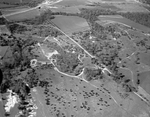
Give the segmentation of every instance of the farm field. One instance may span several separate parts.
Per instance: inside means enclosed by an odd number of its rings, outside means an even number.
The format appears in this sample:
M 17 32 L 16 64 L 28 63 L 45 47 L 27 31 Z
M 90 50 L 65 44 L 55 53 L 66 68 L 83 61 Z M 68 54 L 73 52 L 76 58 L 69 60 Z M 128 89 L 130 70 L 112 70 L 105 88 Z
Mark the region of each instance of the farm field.
M 149 13 L 150 11 L 145 8 L 141 5 L 136 3 L 127 3 L 123 4 L 115 4 L 113 5 L 120 9 L 121 10 L 117 12 L 138 12 Z
M 78 7 L 74 6 L 70 7 L 66 7 L 56 6 L 59 8 L 51 8 L 51 11 L 54 12 L 60 12 L 71 13 L 75 13 L 73 14 L 77 13 L 80 13 L 80 9 L 79 11 Z
M 75 16 L 63 16 L 59 15 L 61 16 L 56 16 L 55 19 L 52 19 L 52 22 L 62 30 L 68 34 L 70 34 L 76 32 L 83 31 L 91 29 L 90 28 L 86 20 L 82 18 Z
M 118 16 L 116 17 L 112 16 L 114 17 L 110 17 L 106 16 L 107 17 L 103 16 L 102 17 L 100 16 L 99 15 L 99 20 L 104 20 L 104 21 L 107 20 L 121 23 L 125 24 L 132 27 L 136 29 L 138 29 L 146 33 L 149 33 L 150 32 L 150 28 L 147 27 L 140 24 L 134 22 L 130 20 L 125 18 L 120 18 L 122 17 L 118 18 Z M 100 22 L 102 21 L 98 21 Z
M 1 11 L 3 15 L 4 15 L 13 13 L 23 11 L 28 9 L 30 8 L 22 8 L 18 9 L 20 8 L 16 9 L 12 8 L 14 9 L 5 9 L 7 10 L 3 9 Z
M 16 7 L 16 5 L 12 5 L 0 4 L 0 9 L 5 9 L 9 8 Z
M 27 19 L 31 19 L 35 17 L 35 16 L 39 16 L 40 14 L 39 10 L 37 9 L 33 9 L 28 11 L 27 11 L 23 13 L 19 13 L 15 14 L 15 12 L 11 14 L 13 15 L 7 14 L 9 15 L 5 15 L 6 19 L 10 21 L 19 21 Z
M 87 1 L 88 0 L 62 0 L 61 2 L 54 4 L 56 5 L 69 6 L 75 6 L 82 5 L 86 5 Z
M 6 2 L 7 3 L 24 3 L 22 2 L 26 3 L 32 1 L 30 0 L 1 0 L 0 3 Z
M 2 4 L 2 2 L 15 3 L 20 3 L 20 0 L 2 0 L 0 1 Z

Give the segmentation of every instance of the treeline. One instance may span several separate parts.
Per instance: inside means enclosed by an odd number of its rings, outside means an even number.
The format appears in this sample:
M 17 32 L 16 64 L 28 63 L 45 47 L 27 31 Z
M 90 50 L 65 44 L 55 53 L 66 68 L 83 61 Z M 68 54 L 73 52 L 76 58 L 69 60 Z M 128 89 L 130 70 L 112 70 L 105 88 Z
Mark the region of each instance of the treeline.
M 83 8 L 79 10 L 81 11 L 81 12 L 79 16 L 80 16 L 90 21 L 96 21 L 98 16 L 101 15 L 116 15 L 117 13 L 117 12 L 109 10 L 99 9 L 89 9 Z
M 27 27 L 25 26 L 14 23 L 10 24 L 9 23 L 6 25 L 9 30 L 11 33 L 12 34 L 19 32 L 27 31 Z
M 122 14 L 122 16 L 135 22 L 141 24 L 145 26 L 150 27 L 150 13 L 142 13 L 136 12 L 138 13 L 133 13 L 127 12 L 129 13 L 120 13 L 121 16 Z
M 54 16 L 57 15 L 74 16 L 78 16 L 86 19 L 90 21 L 94 21 L 97 20 L 97 16 L 102 15 L 116 15 L 117 13 L 117 12 L 109 10 L 99 9 L 90 9 L 82 8 L 80 9 L 81 13 L 73 13 L 59 12 L 53 12 L 50 14 Z
M 94 21 L 98 20 L 97 17 L 97 16 L 102 15 L 116 15 L 117 13 L 117 12 L 109 10 L 99 9 L 87 9 L 84 8 L 80 9 L 81 13 L 74 13 L 58 12 L 53 12 L 50 10 L 48 10 L 43 13 L 39 16 L 36 17 L 32 19 L 27 19 L 23 21 L 20 22 L 24 22 L 28 24 L 35 25 L 43 24 L 43 23 L 55 18 L 55 15 L 59 15 L 72 16 L 78 16 L 84 18 L 89 21 L 91 22 Z
M 150 13 L 142 13 L 138 12 L 134 13 L 132 12 L 122 13 L 118 13 L 115 11 L 108 10 L 104 9 L 89 9 L 84 8 L 80 9 L 81 13 L 73 13 L 57 12 L 53 12 L 50 10 L 48 10 L 41 14 L 41 15 L 36 17 L 32 19 L 29 19 L 22 21 L 28 24 L 35 25 L 43 24 L 44 22 L 48 22 L 55 18 L 55 15 L 59 15 L 72 16 L 78 16 L 84 18 L 88 21 L 92 23 L 93 22 L 94 22 L 99 19 L 97 17 L 100 15 L 120 15 L 137 23 L 141 24 L 145 26 L 150 27 Z
M 0 25 L 6 25 L 8 22 L 4 17 L 0 17 Z M 0 15 L 1 15 L 1 14 L 0 13 Z
M 150 0 L 139 0 L 140 2 L 150 5 Z
M 145 26 L 150 27 L 150 13 L 133 12 L 122 13 L 118 13 L 114 11 L 102 9 L 89 9 L 83 8 L 79 10 L 82 12 L 80 13 L 78 13 L 74 14 L 72 13 L 58 12 L 50 14 L 54 16 L 56 15 L 60 15 L 73 16 L 78 16 L 84 18 L 88 21 L 91 22 L 91 23 L 96 21 L 97 20 L 99 19 L 97 17 L 100 15 L 120 15 L 135 22 Z

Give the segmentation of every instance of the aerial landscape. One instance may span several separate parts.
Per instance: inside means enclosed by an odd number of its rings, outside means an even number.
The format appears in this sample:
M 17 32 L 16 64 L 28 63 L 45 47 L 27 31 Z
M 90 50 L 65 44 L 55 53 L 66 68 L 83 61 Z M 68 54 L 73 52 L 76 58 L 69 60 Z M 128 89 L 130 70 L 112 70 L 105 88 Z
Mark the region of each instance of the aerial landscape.
M 0 117 L 150 117 L 150 0 L 0 0 Z

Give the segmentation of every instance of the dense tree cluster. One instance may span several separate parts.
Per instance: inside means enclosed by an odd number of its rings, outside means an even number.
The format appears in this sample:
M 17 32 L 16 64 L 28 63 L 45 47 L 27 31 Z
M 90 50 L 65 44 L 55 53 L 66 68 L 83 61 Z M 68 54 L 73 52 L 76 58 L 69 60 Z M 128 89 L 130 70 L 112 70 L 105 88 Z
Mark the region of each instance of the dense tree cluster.
M 138 13 L 140 12 L 133 13 L 129 12 L 127 13 L 123 13 L 119 14 L 122 15 L 122 16 L 135 22 L 141 24 L 145 26 L 150 27 L 150 13 Z
M 20 67 L 20 69 L 24 69 L 26 67 L 24 66 L 29 67 L 29 63 L 30 59 L 32 59 L 34 57 L 31 52 L 32 48 L 33 47 L 29 47 L 31 46 L 37 43 L 35 42 L 37 41 L 35 41 L 31 39 L 24 40 L 20 38 L 17 38 L 10 41 L 8 41 L 8 45 L 4 45 L 6 46 L 10 46 L 10 49 L 12 53 L 12 59 L 14 59 L 14 62 L 11 67 L 13 68 L 21 66 Z M 7 58 L 7 57 L 6 55 L 3 59 L 4 62 Z M 28 53 L 28 54 L 26 53 L 27 51 Z
M 89 68 L 91 67 L 85 67 L 84 71 L 85 79 L 90 82 L 91 81 L 97 80 L 97 81 L 101 79 L 103 79 L 103 75 L 102 70 L 97 68 L 91 68 L 93 67 Z
M 8 22 L 4 17 L 0 17 L 0 25 L 6 25 Z M 0 15 L 2 15 L 1 12 Z
M 4 55 L 3 57 L 2 55 L 1 61 L 2 63 L 0 67 L 3 74 L 3 76 L 2 87 L 6 87 L 5 89 L 8 89 L 10 85 L 14 85 L 16 84 L 11 84 L 13 80 L 15 80 L 17 76 L 21 74 L 21 72 L 26 70 L 26 69 L 30 68 L 30 60 L 34 58 L 35 56 L 31 53 L 32 47 L 30 47 L 36 44 L 36 41 L 32 40 L 33 39 L 29 39 L 23 40 L 25 39 L 14 37 L 16 36 L 11 35 L 11 40 L 7 40 L 7 38 L 2 37 L 0 37 L 4 39 L 0 41 L 4 42 L 3 43 L 2 47 L 4 46 L 8 46 L 8 48 Z M 4 91 L 4 88 L 2 89 L 0 89 L 2 91 Z M 6 84 L 7 86 L 4 85 Z
M 7 26 L 8 29 L 10 30 L 11 34 L 18 33 L 20 33 L 24 31 L 27 31 L 27 27 L 22 25 L 20 25 L 16 23 L 11 23 L 13 24 L 9 23 Z
M 90 21 L 91 22 L 95 21 L 96 19 L 97 21 L 97 16 L 102 15 L 114 15 L 118 14 L 114 11 L 102 9 L 89 9 L 83 8 L 79 10 L 81 11 L 81 12 L 79 16 L 80 16 Z
M 44 1 L 42 0 L 33 0 L 29 2 L 26 4 L 30 7 L 35 7 Z
M 3 79 L 3 74 L 1 68 L 0 70 L 0 86 L 1 86 Z
M 47 37 L 49 36 L 56 37 L 60 35 L 62 35 L 62 33 L 56 29 L 50 26 L 52 25 L 50 23 L 49 26 L 34 26 L 30 28 L 27 29 L 27 32 L 30 31 L 30 34 L 33 36 Z M 26 33 L 25 31 L 23 34 Z
M 58 67 L 59 68 L 61 72 L 68 73 L 74 73 L 74 71 L 79 64 L 80 62 L 78 58 L 78 55 L 76 54 L 70 53 L 64 52 L 66 53 L 59 55 L 55 55 L 57 56 L 56 59 L 56 67 Z
M 140 2 L 150 5 L 150 1 L 148 0 L 139 0 Z

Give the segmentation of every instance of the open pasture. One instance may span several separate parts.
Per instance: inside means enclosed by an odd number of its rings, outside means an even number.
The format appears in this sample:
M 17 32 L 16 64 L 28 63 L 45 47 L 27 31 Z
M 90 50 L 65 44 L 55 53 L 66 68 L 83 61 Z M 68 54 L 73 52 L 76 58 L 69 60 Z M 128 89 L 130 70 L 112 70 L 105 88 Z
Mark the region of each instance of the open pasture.
M 17 13 L 15 15 L 15 13 L 11 15 L 7 15 L 5 16 L 7 20 L 14 21 L 18 21 L 28 19 L 33 18 L 39 15 L 40 15 L 40 13 L 38 9 L 33 9 L 25 12 Z
M 55 4 L 55 5 L 68 6 L 72 6 L 85 5 L 88 3 L 88 0 L 62 0 L 62 1 Z
M 118 12 L 140 12 L 149 13 L 149 11 L 141 5 L 140 5 L 136 3 L 124 3 L 126 4 L 121 3 L 123 4 L 119 3 L 121 4 L 116 3 L 112 5 L 114 5 L 115 6 L 120 9 L 122 9 Z
M 82 31 L 89 30 L 90 28 L 86 20 L 82 18 L 75 16 L 63 16 L 59 15 L 55 17 L 56 18 L 51 21 L 62 30 L 68 34 L 73 34 L 71 33 Z
M 10 5 L 4 4 L 0 4 L 0 9 L 4 9 L 14 7 L 17 5 Z
M 10 3 L 20 3 L 22 1 L 20 0 L 1 0 L 0 2 L 3 3 L 3 2 Z M 28 1 L 29 0 L 27 0 L 27 1 Z
M 4 2 L 12 4 L 15 3 L 27 3 L 32 1 L 30 0 L 1 0 L 0 2 L 3 3 Z
M 8 47 L 9 46 L 0 46 L 0 58 L 4 56 L 7 51 Z
M 138 79 L 140 80 L 140 85 L 149 95 L 150 93 L 150 71 L 147 71 L 139 73 Z
M 146 52 L 148 53 L 140 53 L 140 58 L 141 62 L 150 67 L 150 51 Z
M 103 3 L 105 4 L 100 4 L 100 8 L 101 7 L 105 9 L 110 9 L 115 11 L 119 11 L 121 9 L 115 6 L 116 5 L 109 4 L 105 3 L 107 4 Z
M 80 9 L 79 11 L 78 7 L 73 6 L 69 7 L 62 7 L 58 6 L 58 8 L 51 8 L 51 11 L 54 12 L 59 12 L 72 13 L 80 13 Z
M 83 5 L 75 6 L 80 9 L 84 8 L 89 9 L 102 9 L 107 10 L 108 9 L 114 11 L 120 11 L 120 9 L 113 5 L 105 4 L 101 4 L 94 6 L 90 5 L 92 6 L 88 5 Z
M 22 11 L 29 9 L 30 8 L 25 7 L 27 8 L 23 7 L 25 8 L 19 8 L 7 9 L 2 9 L 1 11 L 3 15 L 9 14 Z
M 126 18 L 120 18 L 122 17 L 119 18 L 117 14 L 117 17 L 112 16 L 114 17 L 104 16 L 103 17 L 101 16 L 98 17 L 100 21 L 99 22 L 107 20 L 117 22 L 130 26 L 134 28 L 142 31 L 148 33 L 150 32 L 150 28 L 147 27 L 140 24 L 134 22 Z

